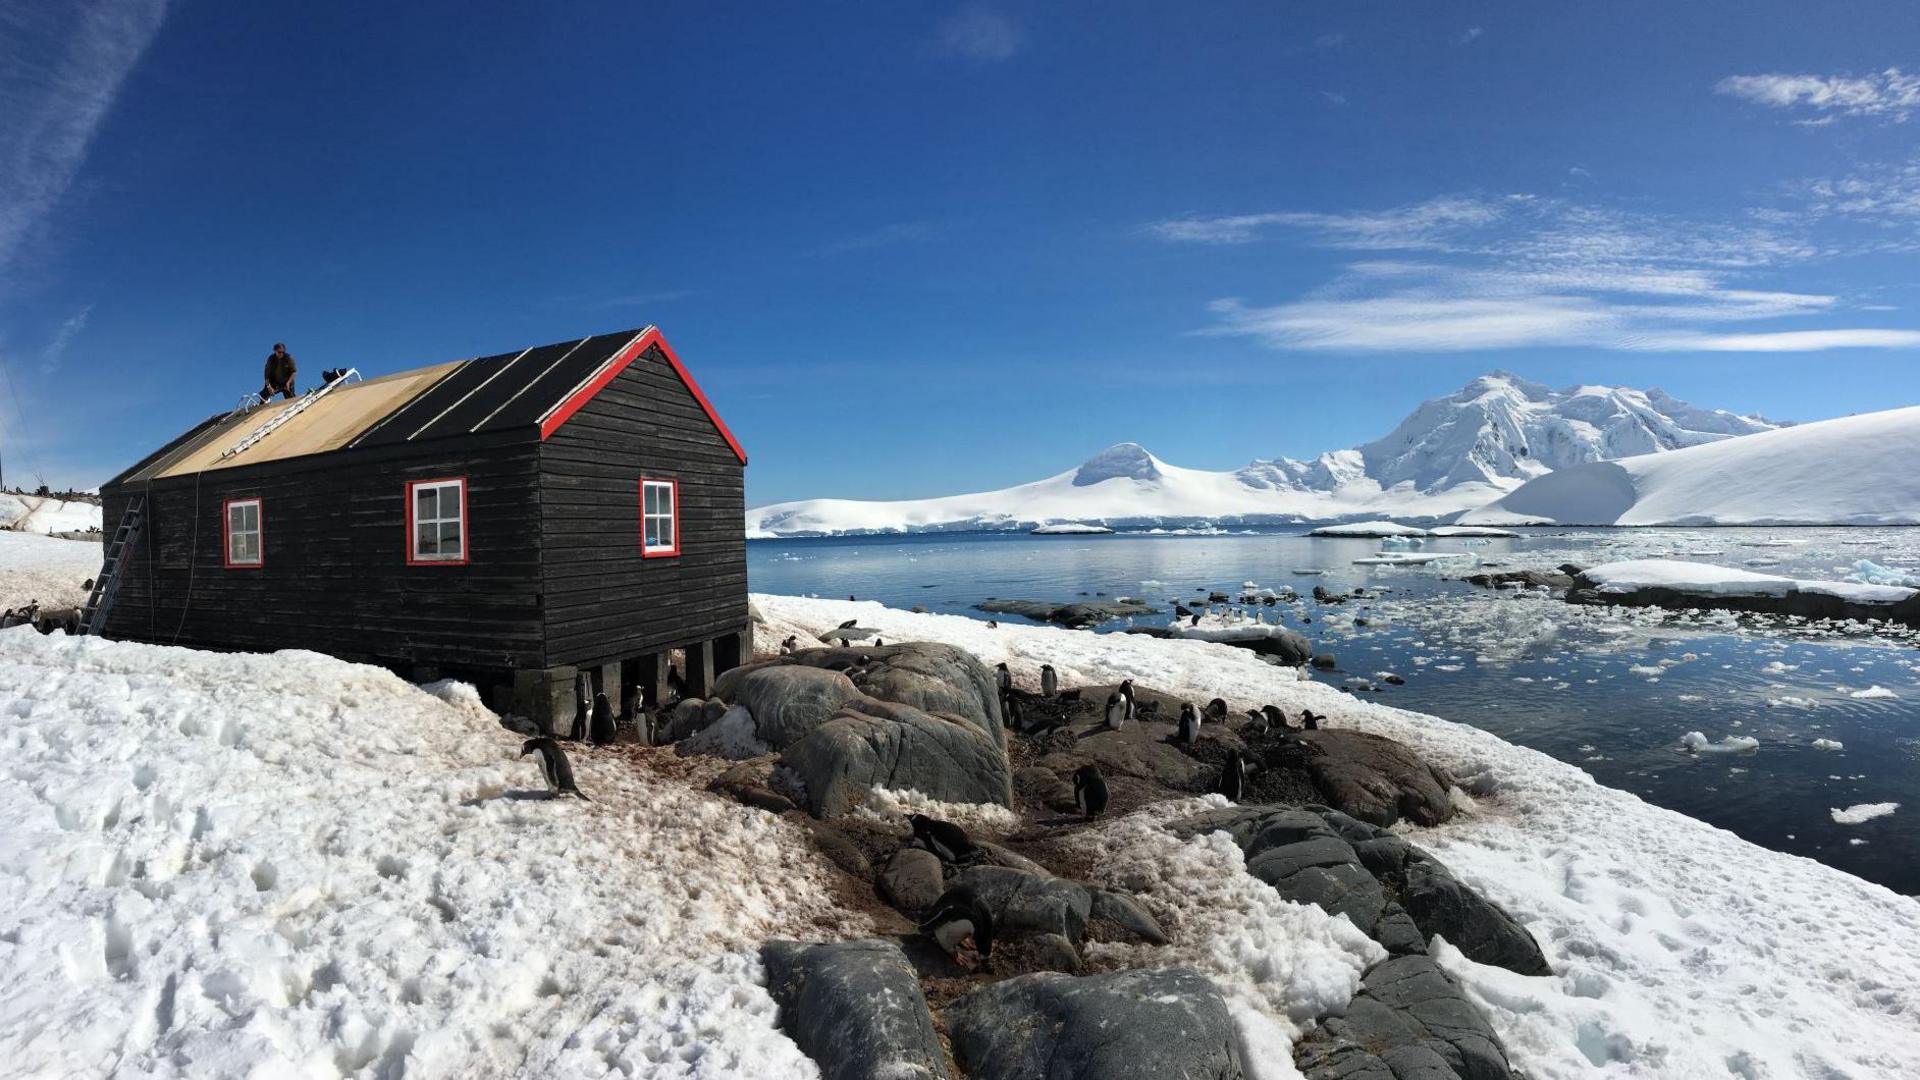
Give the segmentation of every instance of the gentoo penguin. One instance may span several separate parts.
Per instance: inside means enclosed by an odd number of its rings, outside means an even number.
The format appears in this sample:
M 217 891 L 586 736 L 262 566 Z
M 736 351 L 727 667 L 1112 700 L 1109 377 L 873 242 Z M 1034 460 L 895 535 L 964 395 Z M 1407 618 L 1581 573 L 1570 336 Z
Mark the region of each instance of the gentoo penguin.
M 1197 627 L 1202 615 L 1196 613 L 1190 617 L 1190 625 Z
M 579 672 L 576 677 L 576 714 L 568 737 L 574 741 L 583 741 L 587 738 L 592 707 L 591 682 L 586 672 Z
M 961 967 L 971 970 L 990 962 L 993 940 L 992 917 L 972 894 L 964 890 L 956 889 L 944 894 L 934 905 L 926 920 L 920 924 L 919 931 L 928 936 Z
M 1246 783 L 1246 763 L 1238 750 L 1229 750 L 1223 769 L 1218 791 L 1233 802 L 1239 802 L 1245 793 Z
M 975 847 L 963 829 L 956 825 L 928 817 L 922 814 L 914 814 L 909 817 L 914 839 L 945 862 L 952 863 L 975 852 Z
M 998 624 L 996 620 L 989 619 L 986 624 L 988 628 L 997 628 Z
M 781 655 L 790 655 L 797 651 L 798 646 L 797 635 L 790 635 L 782 641 L 780 648 Z
M 1319 722 L 1326 718 L 1323 716 L 1317 716 L 1310 710 L 1303 710 L 1302 716 L 1303 728 L 1309 731 L 1318 730 Z
M 1105 710 L 1105 718 L 1107 726 L 1111 729 L 1117 731 L 1123 729 L 1126 723 L 1128 712 L 1126 700 L 1119 692 L 1109 694 Z
M 1012 690 L 1013 682 L 1009 667 L 1006 663 L 1002 662 L 996 665 L 996 685 L 1003 696 Z
M 1188 746 L 1196 745 L 1199 735 L 1201 720 L 1199 714 L 1190 701 L 1182 704 L 1178 730 L 1179 741 Z
M 1126 719 L 1130 721 L 1137 716 L 1137 705 L 1133 683 L 1131 679 L 1125 679 L 1119 686 L 1118 691 L 1125 700 Z
M 1283 711 L 1271 704 L 1262 707 L 1261 711 L 1268 721 L 1271 728 L 1284 732 L 1290 729 L 1290 725 Z
M 685 686 L 685 680 L 678 669 L 670 664 L 668 668 L 666 680 L 668 687 L 676 701 L 684 696 Z
M 615 722 L 609 699 L 605 693 L 597 693 L 594 698 L 589 730 L 590 741 L 595 745 L 607 745 L 613 743 L 615 736 Z
M 1041 691 L 1043 696 L 1051 700 L 1057 696 L 1058 689 L 1057 676 L 1054 668 L 1049 664 L 1043 664 L 1041 670 Z
M 1104 778 L 1095 764 L 1089 763 L 1076 770 L 1074 774 L 1074 791 L 1076 804 L 1082 811 L 1087 820 L 1092 820 L 1103 814 L 1109 799 L 1109 792 Z
M 1249 709 L 1247 713 L 1249 730 L 1257 734 L 1265 734 L 1269 731 L 1271 722 L 1265 713 L 1258 709 Z
M 1024 725 L 1024 711 L 1018 698 L 1007 694 L 1002 700 L 1003 726 L 1020 730 Z
M 585 800 L 586 796 L 576 787 L 569 760 L 558 742 L 551 737 L 541 736 L 526 741 L 520 754 L 521 758 L 532 752 L 538 752 L 543 774 L 550 796 L 555 797 L 570 794 Z
M 1216 722 L 1224 722 L 1228 712 L 1228 706 L 1223 699 L 1217 697 L 1206 704 L 1205 715 Z

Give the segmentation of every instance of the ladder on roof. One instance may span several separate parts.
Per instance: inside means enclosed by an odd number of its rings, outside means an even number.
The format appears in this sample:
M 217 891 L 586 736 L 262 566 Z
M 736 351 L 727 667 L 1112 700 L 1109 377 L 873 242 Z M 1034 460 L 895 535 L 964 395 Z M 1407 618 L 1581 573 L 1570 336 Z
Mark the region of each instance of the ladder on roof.
M 145 521 L 146 495 L 136 495 L 131 498 L 116 530 L 107 546 L 103 565 L 83 610 L 79 626 L 80 635 L 97 634 L 106 624 L 116 595 L 125 555 L 130 545 L 137 541 L 143 530 Z
M 224 460 L 247 450 L 336 388 L 344 384 L 350 379 L 360 379 L 358 370 L 350 367 L 337 378 L 301 396 L 290 407 L 283 409 L 271 419 L 255 429 L 237 443 L 223 452 L 219 459 Z

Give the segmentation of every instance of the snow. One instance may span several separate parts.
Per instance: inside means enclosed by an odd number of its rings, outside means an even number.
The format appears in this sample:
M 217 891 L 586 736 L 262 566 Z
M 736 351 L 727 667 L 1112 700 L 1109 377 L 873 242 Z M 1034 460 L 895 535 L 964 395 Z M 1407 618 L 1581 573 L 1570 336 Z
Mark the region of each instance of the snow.
M 1896 811 L 1900 805 L 1897 801 L 1868 804 L 1858 804 L 1842 809 L 1834 809 L 1830 811 L 1833 820 L 1837 823 L 1845 825 L 1857 825 L 1876 818 L 1890 815 Z
M 1439 538 L 1519 538 L 1521 534 L 1512 530 L 1481 526 L 1454 526 L 1438 526 L 1427 531 L 1428 536 Z
M 1469 883 L 1503 906 L 1534 933 L 1558 975 L 1530 979 L 1474 964 L 1442 944 L 1435 953 L 1489 1014 L 1522 1071 L 1534 1079 L 1725 1076 L 1735 1060 L 1748 1075 L 1780 1078 L 1905 1076 L 1920 1055 L 1920 977 L 1920 903 L 1811 860 L 1785 855 L 1595 782 L 1585 771 L 1463 724 L 1383 706 L 1268 665 L 1252 653 L 1219 644 L 980 622 L 960 616 L 908 613 L 873 603 L 756 595 L 764 643 L 851 619 L 884 629 L 887 640 L 942 640 L 973 651 L 988 665 L 1006 661 L 1022 686 L 1037 686 L 1040 662 L 1053 663 L 1063 683 L 1111 683 L 1123 678 L 1194 701 L 1222 696 L 1235 711 L 1265 703 L 1326 713 L 1331 726 L 1375 732 L 1405 742 L 1464 779 L 1479 809 L 1438 828 L 1404 830 Z
M 1276 523 L 1333 521 L 1375 516 L 1441 518 L 1482 506 L 1546 471 L 1624 456 L 1666 451 L 1777 428 L 1773 421 L 1696 408 L 1655 390 L 1592 388 L 1556 391 L 1500 372 L 1478 378 L 1454 395 L 1426 402 L 1384 438 L 1357 448 L 1327 452 L 1309 460 L 1257 459 L 1232 472 L 1211 472 L 1170 466 L 1133 442 L 1108 447 L 1076 469 L 1000 491 L 889 502 L 830 499 L 803 500 L 755 508 L 746 513 L 748 537 L 1027 527 L 1051 521 L 1095 521 L 1110 525 L 1231 520 Z
M 1319 537 L 1373 538 L 1402 537 L 1424 537 L 1430 534 L 1427 530 L 1386 520 L 1372 520 L 1324 526 L 1313 529 L 1306 535 Z
M 1727 735 L 1718 744 L 1711 744 L 1703 733 L 1695 731 L 1686 734 L 1681 740 L 1683 748 L 1695 753 L 1744 753 L 1756 750 L 1759 744 L 1757 739 L 1752 737 Z
M 1450 552 L 1424 553 L 1389 551 L 1383 551 L 1374 555 L 1352 559 L 1352 565 L 1398 565 L 1417 566 L 1445 560 L 1462 559 L 1474 559 L 1470 553 Z
M 1543 475 L 1460 519 L 1463 524 L 1506 525 L 1532 523 L 1571 525 L 1920 525 L 1920 472 L 1911 465 L 1920 458 L 1920 405 L 1817 422 L 1662 453 L 1580 465 Z
M 772 748 L 759 739 L 755 722 L 750 712 L 744 706 L 736 705 L 730 708 L 714 723 L 681 741 L 677 748 L 681 753 L 713 755 L 731 760 L 744 760 L 772 752 Z
M 1116 531 L 1106 526 L 1072 522 L 1064 522 L 1041 525 L 1031 530 L 1032 535 L 1086 535 L 1109 534 Z
M 416 688 L 387 672 L 308 653 L 218 654 L 20 630 L 0 632 L 0 917 L 0 1057 L 7 1073 L 50 1076 L 400 1076 L 640 1074 L 657 1077 L 817 1076 L 817 1070 L 777 1028 L 756 947 L 769 936 L 855 936 L 872 928 L 836 905 L 804 833 L 780 820 L 585 749 L 572 755 L 579 785 L 594 801 L 544 799 L 536 765 L 465 684 Z
M 1841 741 L 1823 738 L 1815 738 L 1811 745 L 1815 748 L 1824 750 L 1835 751 L 1844 750 L 1844 745 Z
M 102 545 L 96 541 L 76 541 L 31 533 L 0 530 L 0 610 L 19 607 L 37 599 L 44 610 L 78 607 L 84 604 L 88 593 L 80 586 L 100 572 L 103 561 Z
M 1866 700 L 1873 699 L 1895 699 L 1899 696 L 1893 691 L 1878 685 L 1874 685 L 1866 689 L 1850 692 L 1849 697 L 1856 699 Z
M 1881 565 L 1869 560 L 1862 559 L 1854 562 L 1854 572 L 1848 575 L 1849 580 L 1864 584 L 1913 588 L 1920 588 L 1920 576 L 1891 567 Z
M 1585 570 L 1582 575 L 1604 594 L 1628 594 L 1647 589 L 1660 588 L 1687 594 L 1739 597 L 1783 597 L 1795 591 L 1834 596 L 1855 603 L 1892 605 L 1905 601 L 1917 593 L 1913 588 L 1834 581 L 1802 580 L 1696 562 L 1662 559 L 1640 559 L 1605 564 Z
M 99 530 L 102 526 L 102 508 L 99 504 L 85 501 L 66 501 L 47 497 L 0 492 L 0 530 L 45 534 Z

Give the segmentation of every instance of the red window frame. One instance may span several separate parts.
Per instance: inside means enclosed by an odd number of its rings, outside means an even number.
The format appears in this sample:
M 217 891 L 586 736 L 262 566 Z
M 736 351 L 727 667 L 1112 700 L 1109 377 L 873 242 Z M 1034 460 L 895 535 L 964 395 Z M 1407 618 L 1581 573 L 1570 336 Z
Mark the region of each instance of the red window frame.
M 639 543 L 643 559 L 678 557 L 682 551 L 677 479 L 642 476 L 639 481 Z M 649 549 L 646 540 L 646 507 L 645 494 L 648 484 L 664 484 L 670 488 L 673 540 L 671 548 Z
M 468 508 L 468 477 L 462 476 L 406 481 L 404 503 L 405 534 L 403 539 L 407 566 L 467 566 L 471 556 Z M 457 483 L 460 493 L 460 555 L 457 559 L 416 557 L 415 524 L 415 489 L 425 486 L 441 486 Z
M 264 513 L 263 498 L 256 496 L 224 499 L 221 510 L 222 520 L 221 538 L 224 569 L 261 569 L 264 565 Z M 255 504 L 259 545 L 258 560 L 251 562 L 236 562 L 232 560 L 231 535 L 231 509 L 235 504 Z

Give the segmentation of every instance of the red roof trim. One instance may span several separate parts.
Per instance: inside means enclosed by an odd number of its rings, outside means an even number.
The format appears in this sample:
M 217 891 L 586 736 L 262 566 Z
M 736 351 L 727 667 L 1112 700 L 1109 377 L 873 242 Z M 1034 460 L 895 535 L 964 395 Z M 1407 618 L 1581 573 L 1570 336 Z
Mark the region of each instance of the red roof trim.
M 540 425 L 540 436 L 543 441 L 549 437 L 649 347 L 657 345 L 678 377 L 691 393 L 743 466 L 747 464 L 748 456 L 695 381 L 656 327 L 648 327 L 636 339 L 614 356 L 598 374 L 559 405 Z

